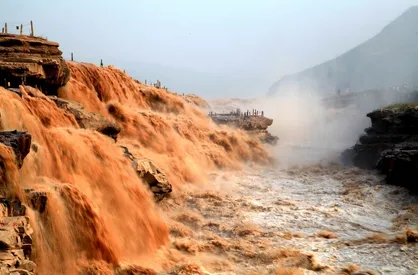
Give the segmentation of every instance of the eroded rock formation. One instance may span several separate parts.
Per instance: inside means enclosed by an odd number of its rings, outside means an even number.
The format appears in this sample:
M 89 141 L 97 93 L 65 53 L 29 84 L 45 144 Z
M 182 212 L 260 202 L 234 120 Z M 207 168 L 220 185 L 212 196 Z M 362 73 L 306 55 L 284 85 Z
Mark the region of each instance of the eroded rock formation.
M 31 136 L 25 132 L 11 131 L 7 132 L 0 132 L 0 142 L 11 150 L 2 150 L 0 158 L 1 186 L 2 190 L 6 188 L 0 197 L 0 270 L 0 274 L 34 274 L 36 266 L 31 260 L 32 250 L 32 236 L 33 231 L 29 223 L 29 219 L 26 215 L 26 208 L 19 197 L 19 192 L 12 187 L 16 187 L 16 183 L 8 182 L 17 180 L 16 168 L 21 166 L 25 157 L 29 152 L 31 144 Z
M 65 85 L 69 79 L 70 75 L 70 71 L 66 63 L 62 57 L 62 52 L 58 49 L 59 44 L 42 38 L 29 36 L 0 33 L 0 86 L 15 88 L 22 84 L 28 85 L 41 88 L 46 94 L 55 94 L 58 87 Z
M 16 165 L 17 165 L 19 169 L 23 164 L 23 160 L 29 152 L 31 147 L 31 135 L 26 132 L 24 132 L 13 130 L 15 131 L 4 131 L 0 132 L 0 143 L 4 144 L 12 149 L 15 155 Z
M 257 137 L 262 143 L 266 143 L 276 145 L 279 138 L 270 134 L 266 129 L 273 124 L 273 119 L 268 118 L 261 115 L 243 115 L 239 112 L 232 112 L 229 114 L 210 114 L 213 121 L 218 124 L 222 124 L 227 125 L 234 128 L 239 128 L 246 131 L 251 135 Z
M 77 102 L 60 98 L 54 97 L 49 97 L 54 101 L 58 107 L 67 111 L 73 114 L 79 126 L 82 128 L 95 130 L 116 140 L 117 136 L 120 131 L 120 127 L 108 119 L 101 115 L 97 113 L 90 112 L 81 104 Z
M 172 192 L 172 186 L 168 180 L 166 174 L 154 164 L 151 160 L 144 158 L 136 158 L 132 155 L 127 147 L 121 146 L 124 152 L 124 155 L 132 161 L 132 166 L 138 175 L 148 187 L 153 194 L 156 201 L 160 201 L 170 193 Z
M 413 106 L 401 107 L 396 107 L 376 110 L 366 115 L 371 119 L 372 126 L 364 130 L 366 134 L 360 137 L 359 142 L 352 148 L 343 153 L 343 159 L 350 161 L 354 165 L 361 168 L 370 169 L 376 168 L 386 175 L 386 181 L 390 184 L 403 186 L 413 191 L 418 191 L 418 109 Z
M 387 176 L 386 181 L 390 184 L 403 186 L 416 193 L 418 192 L 418 142 L 403 142 L 398 144 L 387 150 L 383 151 L 379 160 L 377 164 L 377 168 L 383 173 Z

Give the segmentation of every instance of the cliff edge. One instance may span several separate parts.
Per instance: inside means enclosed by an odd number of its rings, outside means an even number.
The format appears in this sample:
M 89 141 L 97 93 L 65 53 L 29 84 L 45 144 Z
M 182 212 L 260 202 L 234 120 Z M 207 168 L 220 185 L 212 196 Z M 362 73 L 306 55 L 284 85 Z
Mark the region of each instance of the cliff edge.
M 0 33 L 0 86 L 7 88 L 17 88 L 22 84 L 40 88 L 45 94 L 55 94 L 58 87 L 63 86 L 68 82 L 70 75 L 70 71 L 66 63 L 62 57 L 62 53 L 59 49 L 59 44 L 42 38 L 29 36 Z
M 418 111 L 417 104 L 412 103 L 406 104 L 395 104 L 382 109 L 376 110 L 366 115 L 371 119 L 371 127 L 365 129 L 366 134 L 360 137 L 358 143 L 352 148 L 343 152 L 343 161 L 350 162 L 355 166 L 366 169 L 372 169 L 376 168 L 386 175 L 386 182 L 395 185 L 403 186 L 414 192 L 418 192 Z

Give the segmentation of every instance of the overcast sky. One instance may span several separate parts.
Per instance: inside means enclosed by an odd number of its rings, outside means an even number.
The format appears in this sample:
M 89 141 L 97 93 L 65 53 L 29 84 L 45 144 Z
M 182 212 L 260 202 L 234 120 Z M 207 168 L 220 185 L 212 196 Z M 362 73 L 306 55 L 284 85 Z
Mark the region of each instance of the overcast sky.
M 418 5 L 418 0 L 350 0 L 345 1 L 325 0 L 286 1 L 272 0 L 204 0 L 92 1 L 42 1 L 0 0 L 0 23 L 9 22 L 9 29 L 16 31 L 12 24 L 26 24 L 33 19 L 36 34 L 58 42 L 67 59 L 73 51 L 78 60 L 96 63 L 102 58 L 106 64 L 112 63 L 121 66 L 127 62 L 159 65 L 170 68 L 181 68 L 191 72 L 209 73 L 237 79 L 256 78 L 266 85 L 262 90 L 286 74 L 296 72 L 333 58 L 370 38 L 412 5 Z M 242 91 L 227 90 L 229 94 L 225 95 L 220 86 L 217 95 L 228 96 L 240 96 Z M 174 89 L 180 92 L 188 88 L 181 83 L 176 83 Z M 195 93 L 209 96 L 203 88 Z M 246 95 L 252 95 L 252 91 L 245 91 Z M 24 31 L 29 32 L 28 25 Z

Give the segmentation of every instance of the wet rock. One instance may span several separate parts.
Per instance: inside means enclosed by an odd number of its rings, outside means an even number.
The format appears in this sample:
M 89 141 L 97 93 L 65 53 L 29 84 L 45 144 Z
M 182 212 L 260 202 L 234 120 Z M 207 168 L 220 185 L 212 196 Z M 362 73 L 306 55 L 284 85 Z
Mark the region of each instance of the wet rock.
M 172 192 L 172 186 L 169 182 L 165 173 L 155 166 L 153 162 L 148 159 L 143 158 L 135 160 L 137 164 L 136 170 L 137 174 L 149 187 L 151 191 L 154 195 L 155 201 L 160 201 L 167 195 Z
M 372 169 L 376 168 L 377 163 L 383 151 L 390 149 L 396 144 L 404 142 L 418 141 L 418 110 L 412 107 L 411 108 L 401 109 L 394 108 L 390 109 L 379 109 L 367 114 L 371 121 L 371 127 L 365 129 L 366 134 L 360 137 L 358 143 L 352 148 L 343 153 L 343 158 L 345 162 L 351 161 L 354 166 L 366 169 Z
M 403 186 L 414 192 L 418 192 L 418 142 L 406 142 L 395 145 L 391 148 L 382 152 L 381 156 L 377 163 L 377 167 L 380 171 L 386 175 L 386 180 L 388 184 Z
M 151 160 L 144 158 L 137 159 L 132 155 L 127 147 L 121 146 L 124 152 L 124 155 L 131 160 L 132 166 L 138 175 L 149 188 L 154 195 L 154 199 L 157 201 L 160 201 L 170 193 L 172 192 L 172 186 L 169 182 L 167 177 L 165 173 L 154 164 Z
M 376 110 L 366 115 L 371 119 L 371 126 L 365 130 L 366 134 L 360 137 L 358 143 L 352 148 L 345 151 L 342 155 L 342 161 L 346 164 L 352 164 L 360 168 L 368 169 L 372 169 L 376 168 L 386 175 L 386 182 L 393 185 L 403 186 L 414 192 L 418 192 L 418 109 L 414 106 L 405 105 L 401 107 L 394 107 Z
M 407 229 L 405 233 L 407 242 L 410 243 L 418 243 L 418 231 L 410 229 Z
M 16 163 L 19 169 L 23 164 L 24 159 L 30 151 L 31 145 L 31 136 L 29 133 L 22 131 L 12 130 L 14 131 L 1 131 L 0 134 L 0 142 L 12 148 L 15 154 Z
M 70 71 L 67 64 L 62 57 L 62 53 L 58 48 L 60 44 L 38 37 L 0 33 L 0 86 L 11 88 L 17 88 L 22 84 L 39 88 L 48 94 L 56 94 L 57 88 L 66 84 L 70 77 Z
M 45 211 L 48 198 L 48 196 L 47 192 L 35 190 L 33 189 L 25 189 L 25 192 L 27 196 L 27 200 L 30 204 L 31 208 L 38 211 L 39 213 L 43 213 Z
M 90 112 L 85 109 L 83 105 L 77 102 L 60 98 L 54 97 L 49 98 L 54 101 L 58 107 L 67 111 L 74 115 L 75 118 L 80 127 L 82 128 L 95 130 L 116 140 L 119 133 L 121 129 L 114 123 L 103 116 L 97 113 Z

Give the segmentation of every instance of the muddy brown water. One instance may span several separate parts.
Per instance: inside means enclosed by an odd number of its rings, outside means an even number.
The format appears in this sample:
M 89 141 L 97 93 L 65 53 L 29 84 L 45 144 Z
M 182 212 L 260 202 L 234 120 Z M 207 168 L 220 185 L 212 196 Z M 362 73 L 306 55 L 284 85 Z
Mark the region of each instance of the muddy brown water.
M 373 172 L 352 168 L 343 168 L 335 163 L 300 167 L 291 167 L 284 169 L 248 169 L 244 172 L 218 174 L 214 176 L 214 184 L 209 190 L 190 191 L 180 209 L 189 211 L 190 217 L 183 219 L 176 219 L 194 232 L 193 236 L 181 237 L 172 237 L 175 245 L 178 240 L 196 245 L 195 251 L 180 246 L 176 246 L 186 257 L 205 269 L 210 274 L 357 274 L 353 272 L 342 273 L 345 268 L 349 267 L 367 272 L 358 274 L 416 274 L 418 270 L 418 244 L 396 240 L 396 236 L 401 236 L 406 228 L 416 228 L 418 224 L 418 214 L 417 199 L 401 187 L 385 185 L 381 176 Z M 313 256 L 320 268 L 297 261 L 289 265 L 282 261 L 280 256 L 271 256 L 278 251 L 294 249 Z M 209 248 L 207 244 L 214 240 L 224 243 L 215 249 Z M 285 267 L 289 267 L 289 273 L 280 273 Z

